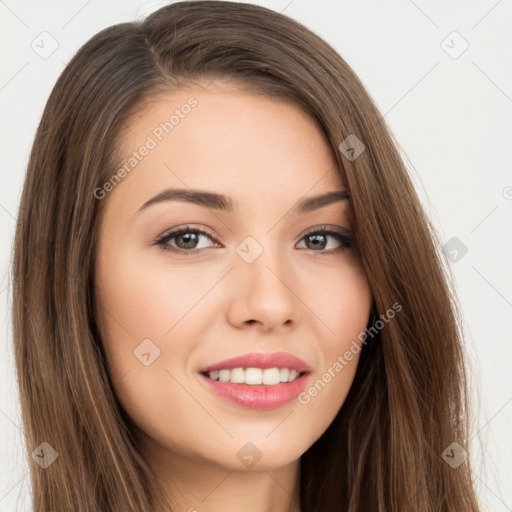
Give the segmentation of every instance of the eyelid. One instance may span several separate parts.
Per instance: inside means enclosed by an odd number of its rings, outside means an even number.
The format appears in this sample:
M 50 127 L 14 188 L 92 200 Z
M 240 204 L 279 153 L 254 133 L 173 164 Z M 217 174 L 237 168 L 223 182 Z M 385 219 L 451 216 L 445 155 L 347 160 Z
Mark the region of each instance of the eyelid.
M 333 225 L 320 225 L 309 229 L 300 236 L 299 239 L 300 240 L 306 236 L 319 232 L 333 232 L 340 235 L 348 237 L 352 237 L 352 233 L 348 229 Z
M 206 234 L 215 241 L 215 237 L 211 231 L 203 226 L 199 228 L 193 226 L 195 225 L 187 224 L 181 227 L 170 228 L 162 234 L 157 237 L 156 240 L 157 241 L 167 237 L 171 235 L 176 236 L 183 232 L 187 232 L 191 231 L 198 232 L 201 234 Z

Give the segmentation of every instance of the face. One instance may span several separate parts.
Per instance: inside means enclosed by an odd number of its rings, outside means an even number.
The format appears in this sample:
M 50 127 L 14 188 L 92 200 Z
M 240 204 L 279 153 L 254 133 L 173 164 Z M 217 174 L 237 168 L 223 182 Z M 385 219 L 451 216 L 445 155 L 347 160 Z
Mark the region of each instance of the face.
M 96 314 L 111 378 L 121 405 L 139 429 L 140 442 L 163 464 L 181 459 L 213 463 L 232 470 L 249 469 L 252 456 L 262 470 L 279 467 L 297 460 L 325 431 L 341 407 L 353 380 L 359 355 L 354 349 L 352 361 L 343 357 L 367 325 L 372 299 L 367 279 L 351 243 L 350 206 L 329 149 L 314 122 L 296 106 L 273 99 L 241 92 L 217 81 L 204 91 L 192 89 L 157 98 L 135 118 L 119 142 L 126 157 L 125 176 L 96 192 L 104 210 L 97 237 L 95 277 Z M 307 203 L 320 195 L 328 198 Z

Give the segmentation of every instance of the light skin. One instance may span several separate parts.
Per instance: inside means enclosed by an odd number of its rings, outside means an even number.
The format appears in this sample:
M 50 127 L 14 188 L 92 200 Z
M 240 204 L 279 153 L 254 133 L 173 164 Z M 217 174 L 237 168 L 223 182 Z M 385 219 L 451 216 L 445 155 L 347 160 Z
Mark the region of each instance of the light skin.
M 153 100 L 121 136 L 120 144 L 127 157 L 144 143 L 156 127 L 193 95 L 198 103 L 103 200 L 105 210 L 99 227 L 95 272 L 96 314 L 115 391 L 123 407 L 138 427 L 137 435 L 145 458 L 178 511 L 223 512 L 300 511 L 298 480 L 300 456 L 322 435 L 337 414 L 349 390 L 356 371 L 358 355 L 305 405 L 295 400 L 273 410 L 253 410 L 231 402 L 207 389 L 198 372 L 204 366 L 251 352 L 288 352 L 307 362 L 313 370 L 308 377 L 308 387 L 320 378 L 368 324 L 372 294 L 355 250 L 324 228 L 350 236 L 349 200 L 338 200 L 302 214 L 292 209 L 299 201 L 331 192 L 345 190 L 326 142 L 310 117 L 293 104 L 243 92 L 228 83 L 217 81 L 205 89 L 185 89 Z M 176 200 L 160 201 L 138 211 L 144 203 L 168 188 L 199 189 L 231 197 L 233 212 Z M 166 251 L 154 241 L 173 230 L 187 226 L 207 232 L 194 238 L 194 232 L 165 241 L 179 252 Z M 236 454 L 249 442 L 262 454 L 258 462 L 249 469 Z M 249 247 L 249 253 L 259 246 L 263 252 L 249 264 L 236 250 L 248 236 L 258 243 Z M 146 359 L 152 359 L 158 346 L 159 356 L 146 366 L 133 353 L 146 338 Z

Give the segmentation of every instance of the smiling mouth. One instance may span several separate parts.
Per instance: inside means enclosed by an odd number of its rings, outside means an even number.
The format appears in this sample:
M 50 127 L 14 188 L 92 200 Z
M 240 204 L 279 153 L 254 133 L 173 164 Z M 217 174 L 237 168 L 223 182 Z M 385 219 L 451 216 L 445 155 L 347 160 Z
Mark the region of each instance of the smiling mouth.
M 280 384 L 293 382 L 304 375 L 310 372 L 298 372 L 297 370 L 284 367 L 280 368 L 276 367 L 272 368 L 260 368 L 250 367 L 246 368 L 238 367 L 240 368 L 224 369 L 213 371 L 200 372 L 205 376 L 211 380 L 223 383 L 252 385 L 253 386 L 276 386 Z
M 267 410 L 279 408 L 293 401 L 305 389 L 311 372 L 287 368 L 261 368 L 251 367 L 245 368 L 239 367 L 238 368 L 204 371 L 200 372 L 201 378 L 209 390 L 221 397 L 239 406 L 246 408 L 258 410 Z

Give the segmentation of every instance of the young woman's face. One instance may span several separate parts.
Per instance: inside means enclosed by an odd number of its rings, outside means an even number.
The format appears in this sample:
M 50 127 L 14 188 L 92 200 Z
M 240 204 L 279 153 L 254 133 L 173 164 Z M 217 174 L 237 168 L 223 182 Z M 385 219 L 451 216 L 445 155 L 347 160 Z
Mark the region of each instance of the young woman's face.
M 97 318 L 115 391 L 124 409 L 140 430 L 141 441 L 154 459 L 165 465 L 180 459 L 209 462 L 234 470 L 280 467 L 297 459 L 325 432 L 345 400 L 357 368 L 358 352 L 348 362 L 343 356 L 367 325 L 372 297 L 366 277 L 350 243 L 349 202 L 341 193 L 310 204 L 312 198 L 345 191 L 330 151 L 314 122 L 297 107 L 281 101 L 234 91 L 217 83 L 203 91 L 189 90 L 158 99 L 131 124 L 119 143 L 125 154 L 126 176 L 116 186 L 107 185 L 95 193 L 106 209 L 99 228 L 95 274 Z M 248 356 L 230 364 L 227 360 Z

